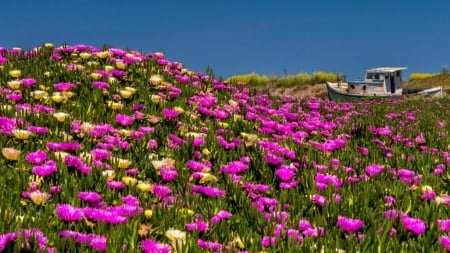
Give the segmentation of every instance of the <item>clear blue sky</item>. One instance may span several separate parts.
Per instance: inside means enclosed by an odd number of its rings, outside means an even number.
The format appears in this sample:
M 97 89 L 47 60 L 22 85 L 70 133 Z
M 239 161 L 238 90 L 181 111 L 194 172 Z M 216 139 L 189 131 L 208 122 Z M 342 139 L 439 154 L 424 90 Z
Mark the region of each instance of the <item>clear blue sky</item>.
M 199 1 L 105 0 L 56 1 L 48 0 L 9 0 L 1 3 L 0 26 L 0 45 L 10 48 L 16 46 L 28 49 L 50 42 L 58 46 L 64 44 L 86 44 L 101 47 L 104 43 L 116 47 L 139 50 L 145 53 L 164 51 L 169 60 L 182 62 L 190 70 L 204 72 L 207 66 L 211 66 L 217 76 L 228 77 L 232 75 L 254 72 L 269 75 L 295 74 L 302 71 L 310 73 L 314 71 L 341 72 L 347 75 L 348 79 L 361 78 L 366 68 L 385 66 L 408 66 L 404 79 L 412 72 L 439 72 L 445 64 L 450 64 L 450 0 L 417 1 L 413 0 L 366 0 L 342 1 L 338 0 L 292 1 L 256 1 L 234 0 L 225 1 L 203 0 Z

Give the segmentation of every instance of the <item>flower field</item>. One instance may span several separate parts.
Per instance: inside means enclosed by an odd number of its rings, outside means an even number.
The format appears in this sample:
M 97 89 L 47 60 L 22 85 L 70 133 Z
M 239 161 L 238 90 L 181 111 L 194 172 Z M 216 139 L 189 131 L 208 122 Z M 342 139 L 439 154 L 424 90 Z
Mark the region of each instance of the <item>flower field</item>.
M 385 252 L 445 252 L 450 249 L 450 174 L 449 99 L 445 97 L 433 100 L 412 99 L 384 101 L 374 100 L 351 103 L 340 103 L 316 98 L 302 99 L 255 94 L 244 83 L 226 83 L 212 74 L 188 70 L 179 62 L 166 59 L 163 53 L 145 53 L 117 48 L 99 48 L 83 45 L 55 47 L 50 43 L 29 51 L 0 47 L 0 186 L 0 252 Z

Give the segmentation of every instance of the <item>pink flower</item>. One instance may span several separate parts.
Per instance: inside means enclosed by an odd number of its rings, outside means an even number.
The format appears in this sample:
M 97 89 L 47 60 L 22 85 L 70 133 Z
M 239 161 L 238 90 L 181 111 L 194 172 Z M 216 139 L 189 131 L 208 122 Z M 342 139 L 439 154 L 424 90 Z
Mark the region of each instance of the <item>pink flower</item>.
M 349 218 L 344 216 L 339 215 L 337 221 L 337 226 L 338 226 L 346 232 L 355 232 L 362 228 L 364 226 L 364 222 L 362 220 Z
M 312 201 L 316 204 L 320 206 L 324 206 L 327 202 L 327 201 L 326 197 L 316 194 L 315 194 L 310 197 L 311 201 Z
M 447 236 L 443 235 L 445 236 L 440 236 L 438 240 L 444 248 L 448 251 L 450 251 L 450 236 Z
M 426 223 L 420 219 L 416 218 L 412 218 L 405 214 L 402 214 L 401 217 L 401 222 L 405 229 L 419 235 L 422 234 L 424 234 L 426 229 Z
M 51 160 L 49 160 L 42 165 L 38 165 L 33 167 L 32 169 L 32 173 L 36 174 L 34 175 L 45 177 L 50 175 L 57 171 L 57 165 L 55 161 Z
M 72 206 L 69 204 L 57 204 L 56 208 L 56 212 L 60 219 L 64 221 L 72 222 L 73 221 L 77 221 L 81 220 L 84 216 L 83 210 L 81 208 L 77 208 Z
M 267 248 L 268 247 L 276 245 L 277 239 L 276 241 L 276 237 L 274 237 L 264 236 L 262 239 L 261 243 L 263 247 Z
M 134 118 L 128 115 L 124 114 L 117 114 L 115 117 L 115 121 L 121 126 L 128 126 L 132 124 L 134 120 Z
M 289 181 L 295 176 L 295 172 L 291 169 L 289 168 L 285 168 L 288 166 L 284 166 L 282 165 L 275 171 L 275 175 L 282 181 Z
M 80 200 L 91 203 L 99 202 L 101 199 L 101 195 L 96 192 L 80 192 L 79 191 L 78 196 L 80 199 Z
M 28 162 L 34 165 L 39 165 L 43 163 L 47 158 L 47 154 L 46 152 L 42 150 L 39 150 L 35 152 L 31 152 L 27 154 L 26 158 L 27 162 Z
M 366 173 L 371 177 L 373 177 L 383 172 L 384 170 L 384 166 L 382 165 L 373 164 L 368 166 L 365 169 Z
M 141 242 L 141 246 L 142 250 L 146 253 L 169 253 L 172 251 L 170 246 L 150 239 L 146 239 Z
M 76 87 L 76 85 L 71 83 L 61 82 L 59 83 L 57 83 L 53 85 L 54 88 L 61 92 L 63 91 L 67 91 L 72 89 Z

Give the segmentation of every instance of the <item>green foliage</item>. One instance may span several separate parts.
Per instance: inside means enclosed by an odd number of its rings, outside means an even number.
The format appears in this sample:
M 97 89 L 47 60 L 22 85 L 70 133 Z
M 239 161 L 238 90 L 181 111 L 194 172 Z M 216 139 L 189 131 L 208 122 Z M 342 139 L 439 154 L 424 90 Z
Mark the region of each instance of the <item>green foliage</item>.
M 312 84 L 330 82 L 334 82 L 338 81 L 340 75 L 334 73 L 330 73 L 319 71 L 310 74 L 303 72 L 297 73 L 299 74 L 281 76 L 271 75 L 272 76 L 259 75 L 253 72 L 249 74 L 243 75 L 236 75 L 229 78 L 228 81 L 233 84 L 237 84 L 239 82 L 245 83 L 249 86 L 256 86 L 271 85 L 281 87 L 293 87 L 299 85 Z

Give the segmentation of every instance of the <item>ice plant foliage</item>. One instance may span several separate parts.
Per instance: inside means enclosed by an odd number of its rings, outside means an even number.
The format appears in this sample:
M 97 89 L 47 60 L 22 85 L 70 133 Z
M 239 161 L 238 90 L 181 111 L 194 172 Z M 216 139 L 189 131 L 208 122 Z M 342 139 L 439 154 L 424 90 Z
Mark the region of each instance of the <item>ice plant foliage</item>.
M 425 98 L 415 99 L 372 100 L 340 103 L 314 97 L 299 99 L 293 96 L 278 97 L 260 92 L 244 84 L 217 78 L 209 67 L 205 73 L 190 70 L 180 62 L 167 59 L 164 53 L 82 45 L 55 46 L 48 43 L 28 51 L 18 48 L 0 47 L 0 136 L 2 147 L 0 166 L 2 192 L 0 204 L 0 252 L 264 252 L 384 252 L 450 252 L 449 181 L 450 150 L 448 98 L 430 100 Z

